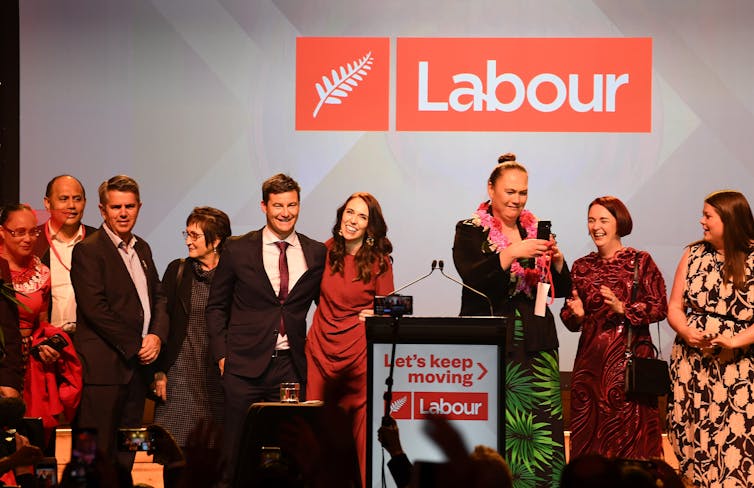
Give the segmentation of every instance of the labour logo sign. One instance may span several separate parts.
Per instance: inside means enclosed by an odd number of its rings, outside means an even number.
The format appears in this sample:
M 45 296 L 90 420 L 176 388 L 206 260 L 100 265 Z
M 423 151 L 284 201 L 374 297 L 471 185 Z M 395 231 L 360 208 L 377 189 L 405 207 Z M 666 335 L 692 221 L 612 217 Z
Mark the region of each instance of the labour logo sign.
M 322 38 L 305 37 L 296 39 L 296 130 L 385 131 L 389 128 L 389 62 L 390 44 L 389 38 Z
M 391 417 L 397 420 L 407 420 L 412 418 L 412 392 L 402 391 L 400 392 L 392 392 L 392 399 L 390 407 L 390 413 Z
M 397 43 L 396 103 L 396 129 L 400 131 L 490 131 L 651 132 L 652 39 L 645 38 L 398 38 Z
M 414 419 L 424 419 L 431 415 L 441 415 L 450 420 L 479 420 L 484 421 L 488 420 L 488 393 L 484 392 L 471 393 L 455 392 L 415 392 L 414 403 Z

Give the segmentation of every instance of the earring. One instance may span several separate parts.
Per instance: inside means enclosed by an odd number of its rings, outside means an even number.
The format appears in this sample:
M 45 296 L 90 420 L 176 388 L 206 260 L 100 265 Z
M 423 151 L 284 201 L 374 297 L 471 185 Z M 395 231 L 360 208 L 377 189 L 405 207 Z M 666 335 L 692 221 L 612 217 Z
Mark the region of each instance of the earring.
M 341 236 L 342 236 L 342 231 L 340 228 L 338 231 L 338 235 Z
M 372 246 L 374 245 L 374 239 L 373 237 L 368 235 L 366 239 L 366 244 L 371 247 Z

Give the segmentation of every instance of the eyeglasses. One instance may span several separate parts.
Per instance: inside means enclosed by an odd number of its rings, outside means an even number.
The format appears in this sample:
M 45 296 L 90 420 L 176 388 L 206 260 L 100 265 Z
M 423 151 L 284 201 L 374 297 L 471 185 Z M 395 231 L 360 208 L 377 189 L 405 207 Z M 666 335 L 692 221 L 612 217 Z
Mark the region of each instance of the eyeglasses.
M 204 236 L 204 234 L 194 233 L 196 232 L 188 232 L 184 230 L 181 233 L 184 239 L 189 239 L 193 242 L 195 242 L 199 238 Z
M 21 229 L 12 230 L 8 228 L 4 228 L 12 237 L 16 238 L 23 238 L 28 234 L 32 238 L 36 238 L 40 236 L 42 232 L 40 228 L 35 228 L 28 230 L 23 228 Z

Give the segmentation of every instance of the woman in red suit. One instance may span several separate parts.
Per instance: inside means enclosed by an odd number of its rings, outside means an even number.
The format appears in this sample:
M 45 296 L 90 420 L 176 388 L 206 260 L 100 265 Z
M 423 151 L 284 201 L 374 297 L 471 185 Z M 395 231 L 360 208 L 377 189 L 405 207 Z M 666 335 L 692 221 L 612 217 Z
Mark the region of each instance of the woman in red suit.
M 648 325 L 664 319 L 667 312 L 666 289 L 662 275 L 648 252 L 622 246 L 621 239 L 632 231 L 632 220 L 624 204 L 614 196 L 596 198 L 589 206 L 588 229 L 597 250 L 575 261 L 571 270 L 572 294 L 561 311 L 563 322 L 572 331 L 581 331 L 573 372 L 571 394 L 571 460 L 583 454 L 598 454 L 609 457 L 638 458 L 663 458 L 661 431 L 656 398 L 627 398 L 624 392 L 626 335 L 627 327 L 633 328 L 633 342 L 651 342 Z M 638 285 L 635 302 L 630 300 L 635 266 L 638 262 Z M 645 357 L 652 353 L 650 346 L 636 347 L 636 356 Z
M 375 295 L 386 295 L 394 289 L 391 259 L 392 244 L 386 236 L 387 228 L 378 202 L 370 193 L 355 193 L 339 208 L 332 232 L 333 237 L 326 242 L 328 270 L 323 274 L 319 302 L 307 340 L 306 351 L 308 371 L 307 388 L 307 400 L 323 399 L 324 383 L 335 381 L 348 392 L 343 398 L 340 406 L 353 417 L 353 431 L 361 470 L 362 486 L 365 486 L 366 440 L 366 341 L 364 325 L 365 317 L 371 314 Z

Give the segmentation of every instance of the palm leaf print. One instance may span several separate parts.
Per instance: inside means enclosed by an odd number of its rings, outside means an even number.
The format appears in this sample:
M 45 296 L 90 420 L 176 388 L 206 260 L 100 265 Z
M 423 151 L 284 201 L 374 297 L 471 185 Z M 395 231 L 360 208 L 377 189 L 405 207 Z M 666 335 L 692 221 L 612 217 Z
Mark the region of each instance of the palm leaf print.
M 523 464 L 528 470 L 539 470 L 551 465 L 557 448 L 560 444 L 552 440 L 552 434 L 548 424 L 543 422 L 534 422 L 534 417 L 531 413 L 512 411 L 506 411 L 506 449 L 510 465 Z
M 557 353 L 553 353 L 543 352 L 539 357 L 535 358 L 532 364 L 532 370 L 534 374 L 535 380 L 533 384 L 536 388 L 535 394 L 542 405 L 549 407 L 552 415 L 556 418 L 562 418 L 562 405 L 560 383 L 559 362 Z
M 521 365 L 517 364 L 511 364 L 506 369 L 506 410 L 519 410 L 530 411 L 533 407 L 535 394 L 532 387 L 532 383 L 533 377 L 522 370 Z
M 322 76 L 322 84 L 316 82 L 315 87 L 319 97 L 319 101 L 313 113 L 313 118 L 316 118 L 318 113 L 324 104 L 342 104 L 342 98 L 347 98 L 354 88 L 369 74 L 368 71 L 371 70 L 374 59 L 371 51 L 364 56 L 350 63 L 345 66 L 341 65 L 338 70 L 332 68 L 329 79 L 326 75 Z

